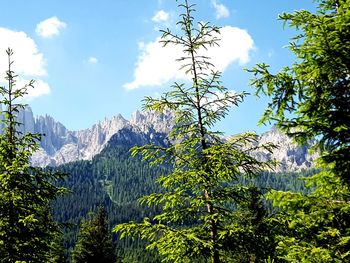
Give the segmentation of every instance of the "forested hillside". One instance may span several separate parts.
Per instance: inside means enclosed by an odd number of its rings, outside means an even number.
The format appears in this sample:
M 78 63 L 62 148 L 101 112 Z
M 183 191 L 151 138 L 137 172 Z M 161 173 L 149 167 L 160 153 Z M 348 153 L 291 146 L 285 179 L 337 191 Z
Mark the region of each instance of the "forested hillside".
M 101 203 L 105 206 L 110 226 L 131 221 L 140 221 L 144 218 L 154 216 L 154 209 L 140 204 L 137 199 L 151 193 L 160 191 L 160 187 L 155 183 L 155 179 L 160 175 L 168 173 L 170 169 L 166 167 L 160 168 L 150 168 L 149 164 L 131 156 L 130 148 L 141 141 L 141 135 L 125 129 L 113 136 L 104 150 L 90 161 L 79 161 L 60 166 L 57 169 L 68 174 L 62 185 L 71 191 L 53 203 L 54 216 L 59 222 L 65 225 L 64 245 L 66 249 L 70 250 L 74 247 L 77 237 L 80 221 L 86 218 L 90 211 L 96 212 Z M 299 178 L 314 173 L 310 170 L 299 173 L 290 172 L 280 173 L 264 173 L 254 180 L 242 181 L 247 185 L 255 184 L 266 192 L 270 189 L 275 189 L 302 192 L 305 188 L 305 183 Z M 128 239 L 118 240 L 114 235 L 114 240 L 117 244 L 117 252 L 120 257 L 132 258 L 137 262 L 156 262 L 148 260 L 150 256 L 154 260 L 155 255 L 144 250 L 145 242 L 135 241 Z M 154 138 L 158 144 L 164 141 L 164 134 L 158 134 Z M 266 204 L 267 208 L 271 211 L 271 204 Z
M 134 145 L 143 141 L 142 134 L 134 133 L 132 130 L 124 129 L 113 136 L 104 150 L 90 161 L 79 161 L 63 165 L 55 169 L 69 174 L 68 175 L 62 185 L 72 192 L 60 198 L 52 204 L 55 218 L 61 223 L 66 224 L 64 240 L 66 248 L 72 248 L 74 245 L 80 221 L 87 216 L 89 212 L 97 211 L 98 206 L 102 204 L 105 206 L 109 220 L 109 225 L 113 226 L 118 223 L 125 222 L 132 220 L 139 221 L 145 217 L 149 217 L 153 211 L 137 201 L 143 195 L 160 190 L 154 182 L 157 175 L 165 173 L 167 169 L 152 169 L 147 163 L 141 162 L 140 158 L 132 158 L 129 149 Z M 163 140 L 165 135 L 159 134 L 153 137 L 160 144 Z M 130 241 L 122 241 L 119 245 L 129 247 Z

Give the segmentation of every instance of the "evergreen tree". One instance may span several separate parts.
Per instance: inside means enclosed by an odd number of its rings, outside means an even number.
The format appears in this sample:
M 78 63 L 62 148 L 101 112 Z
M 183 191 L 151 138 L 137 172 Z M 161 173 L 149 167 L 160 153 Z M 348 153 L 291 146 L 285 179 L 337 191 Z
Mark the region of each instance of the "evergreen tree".
M 144 109 L 162 112 L 167 109 L 174 113 L 175 125 L 168 137 L 172 145 L 168 147 L 149 145 L 134 148 L 133 155 L 141 153 L 144 159 L 152 164 L 161 166 L 166 164 L 172 166 L 172 172 L 161 176 L 157 180 L 164 189 L 162 193 L 155 193 L 140 199 L 142 203 L 161 207 L 162 212 L 151 219 L 145 218 L 143 223 L 130 223 L 117 225 L 114 230 L 121 233 L 121 237 L 126 236 L 135 236 L 147 239 L 150 243 L 147 248 L 159 250 L 165 261 L 178 262 L 248 262 L 253 259 L 262 261 L 264 257 L 262 251 L 252 249 L 244 259 L 238 257 L 241 247 L 246 245 L 241 237 L 248 232 L 252 235 L 255 230 L 251 224 L 254 220 L 247 219 L 245 225 L 238 224 L 249 209 L 247 200 L 251 200 L 253 187 L 240 184 L 240 176 L 254 176 L 270 164 L 257 161 L 251 154 L 259 147 L 255 145 L 256 135 L 252 133 L 246 133 L 235 136 L 226 141 L 221 136 L 220 132 L 212 131 L 214 125 L 226 115 L 232 105 L 238 105 L 246 95 L 245 91 L 239 94 L 231 92 L 221 85 L 220 76 L 211 63 L 209 58 L 201 53 L 211 46 L 218 45 L 220 29 L 207 23 L 199 23 L 197 28 L 193 16 L 194 6 L 185 1 L 179 5 L 184 11 L 178 24 L 183 34 L 174 34 L 168 29 L 163 31 L 162 40 L 164 45 L 181 45 L 184 55 L 178 60 L 183 62 L 182 68 L 192 80 L 190 85 L 175 83 L 171 90 L 158 99 L 146 97 Z M 237 240 L 237 246 L 228 246 L 228 240 Z M 264 145 L 265 150 L 271 150 L 271 145 Z M 258 216 L 251 213 L 251 218 Z M 259 241 L 269 239 L 265 237 Z
M 57 233 L 53 240 L 51 242 L 51 246 L 49 260 L 46 262 L 51 263 L 69 263 L 68 256 L 68 254 L 64 247 L 63 240 L 63 233 Z
M 322 158 L 326 163 L 333 164 L 333 170 L 345 183 L 350 184 L 350 130 L 349 126 L 350 120 L 350 67 L 349 63 L 350 51 L 350 0 L 318 0 L 318 9 L 316 13 L 304 10 L 290 14 L 286 13 L 281 15 L 280 19 L 302 32 L 293 38 L 289 46 L 290 50 L 295 54 L 296 62 L 290 67 L 286 67 L 276 74 L 272 74 L 269 70 L 269 65 L 261 64 L 250 70 L 255 76 L 251 84 L 257 88 L 257 95 L 264 94 L 270 96 L 271 100 L 262 118 L 261 122 L 276 120 L 278 126 L 292 136 L 299 142 L 303 143 L 316 138 L 318 139 L 318 146 L 322 152 Z
M 11 49 L 7 49 L 8 60 L 8 69 L 6 73 L 7 86 L 0 86 L 2 112 L 3 120 L 2 118 L 3 129 L 0 138 L 0 248 L 1 262 L 47 262 L 50 255 L 51 240 L 58 231 L 58 226 L 53 220 L 51 216 L 50 201 L 65 190 L 57 187 L 52 183 L 63 176 L 59 173 L 46 172 L 39 168 L 35 168 L 30 165 L 30 158 L 34 151 L 38 150 L 38 141 L 41 135 L 29 133 L 24 134 L 18 131 L 21 124 L 16 121 L 16 117 L 19 111 L 25 107 L 25 106 L 16 102 L 27 93 L 28 88 L 33 87 L 33 81 L 21 88 L 15 87 L 17 75 L 11 69 L 13 63 L 11 59 L 13 53 Z
M 267 94 L 271 100 L 261 122 L 275 120 L 278 126 L 285 130 L 299 142 L 303 143 L 311 139 L 318 139 L 316 147 L 321 155 L 317 165 L 322 171 L 306 179 L 306 184 L 314 189 L 308 194 L 273 191 L 268 197 L 281 209 L 277 222 L 281 222 L 278 249 L 280 257 L 290 262 L 350 262 L 350 190 L 350 76 L 350 0 L 318 0 L 318 7 L 315 13 L 303 10 L 290 14 L 282 14 L 279 18 L 301 32 L 290 43 L 290 50 L 295 54 L 296 60 L 292 66 L 284 68 L 276 74 L 271 73 L 267 64 L 261 64 L 252 69 L 254 76 L 251 84 L 257 88 L 257 94 Z
M 73 263 L 115 263 L 116 259 L 110 231 L 109 231 L 107 219 L 104 207 L 100 206 L 97 214 L 90 219 L 86 220 L 81 223 L 80 230 L 78 236 L 78 240 L 72 254 Z

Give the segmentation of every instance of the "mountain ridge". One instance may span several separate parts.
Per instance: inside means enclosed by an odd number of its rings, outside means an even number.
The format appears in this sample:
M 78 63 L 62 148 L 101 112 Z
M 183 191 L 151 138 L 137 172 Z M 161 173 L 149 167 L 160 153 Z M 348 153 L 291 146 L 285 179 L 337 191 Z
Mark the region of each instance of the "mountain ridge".
M 131 115 L 131 120 L 126 120 L 123 116 L 119 114 L 109 119 L 105 119 L 95 124 L 91 127 L 87 129 L 76 131 L 70 131 L 62 124 L 56 121 L 50 116 L 39 116 L 37 119 L 31 118 L 18 119 L 24 123 L 24 128 L 26 131 L 37 132 L 45 135 L 40 143 L 41 149 L 32 155 L 32 164 L 36 166 L 55 166 L 79 160 L 90 160 L 96 155 L 100 153 L 106 146 L 111 137 L 121 130 L 125 128 L 129 129 L 137 133 L 145 134 L 149 133 L 165 133 L 169 132 L 171 127 L 171 118 L 166 115 L 158 115 L 150 112 L 142 113 L 137 111 Z M 19 114 L 26 116 L 31 109 L 26 109 L 25 113 Z M 28 130 L 28 127 L 34 127 L 34 130 Z M 33 121 L 34 125 L 25 121 Z M 149 137 L 153 136 L 150 134 Z
M 125 119 L 122 115 L 118 114 L 111 118 L 99 122 L 87 129 L 76 131 L 70 131 L 61 123 L 57 121 L 49 115 L 34 117 L 32 110 L 29 106 L 18 114 L 18 121 L 24 125 L 19 129 L 23 132 L 34 132 L 44 134 L 40 143 L 40 149 L 33 154 L 31 162 L 35 166 L 57 166 L 63 164 L 80 160 L 90 160 L 104 149 L 112 138 L 120 140 L 120 143 L 131 143 L 132 133 L 139 134 L 136 138 L 141 138 L 138 144 L 150 143 L 152 140 L 164 141 L 167 134 L 173 126 L 173 118 L 169 111 L 161 115 L 153 112 L 142 112 L 138 111 L 134 112 L 129 120 Z M 275 144 L 279 147 L 272 153 L 264 152 L 259 152 L 257 157 L 263 160 L 276 159 L 280 164 L 275 171 L 300 171 L 306 169 L 312 168 L 314 161 L 318 155 L 307 152 L 311 145 L 298 146 L 287 136 L 274 127 L 270 130 L 258 136 L 258 144 L 262 144 L 270 142 Z

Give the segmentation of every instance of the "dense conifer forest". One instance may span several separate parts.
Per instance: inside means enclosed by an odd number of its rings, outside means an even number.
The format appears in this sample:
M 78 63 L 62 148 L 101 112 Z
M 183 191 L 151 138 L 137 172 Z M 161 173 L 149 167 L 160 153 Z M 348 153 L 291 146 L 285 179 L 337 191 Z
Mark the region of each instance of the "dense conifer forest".
M 63 240 L 67 255 L 74 248 L 80 223 L 91 212 L 97 212 L 99 205 L 104 204 L 109 221 L 109 228 L 121 223 L 132 221 L 140 222 L 146 217 L 150 217 L 155 214 L 156 210 L 140 204 L 137 200 L 145 195 L 161 191 L 160 187 L 155 183 L 155 179 L 168 169 L 150 168 L 148 163 L 142 162 L 140 158 L 133 158 L 130 153 L 130 145 L 125 144 L 121 141 L 115 141 L 115 144 L 111 143 L 98 155 L 94 157 L 92 161 L 80 161 L 68 164 L 55 168 L 70 175 L 60 184 L 72 192 L 61 197 L 53 203 L 54 218 L 65 226 Z M 297 192 L 305 191 L 305 182 L 300 178 L 309 176 L 316 172 L 311 170 L 298 173 L 291 172 L 281 173 L 265 172 L 253 180 L 242 180 L 243 184 L 254 185 L 266 192 L 270 189 Z M 132 258 L 130 262 L 154 262 L 155 257 L 154 253 L 145 251 L 145 241 L 126 239 L 120 240 L 114 235 L 117 253 L 121 257 Z M 265 207 L 272 212 L 272 205 L 268 202 Z

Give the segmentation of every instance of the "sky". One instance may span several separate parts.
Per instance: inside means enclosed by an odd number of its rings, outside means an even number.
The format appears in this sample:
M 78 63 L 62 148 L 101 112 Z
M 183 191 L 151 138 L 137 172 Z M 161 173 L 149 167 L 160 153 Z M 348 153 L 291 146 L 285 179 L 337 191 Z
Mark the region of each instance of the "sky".
M 31 79 L 35 79 L 35 88 L 31 89 L 25 100 L 32 108 L 35 116 L 48 114 L 71 130 L 87 129 L 97 122 L 121 113 L 128 120 L 132 113 L 142 108 L 142 101 L 145 96 L 157 97 L 168 90 L 174 81 L 186 83 L 186 76 L 180 72 L 175 60 L 181 53 L 178 47 L 163 48 L 159 42 L 161 34 L 158 30 L 168 28 L 174 32 L 178 32 L 177 22 L 182 11 L 177 5 L 183 1 L 167 0 L 32 0 L 28 1 L 18 0 L 6 1 L 0 0 L 0 84 L 5 76 L 7 60 L 5 50 L 10 46 L 14 52 L 14 69 L 19 76 L 17 84 L 22 85 Z M 277 19 L 279 14 L 302 9 L 312 10 L 314 6 L 313 0 L 244 0 L 193 0 L 189 2 L 196 4 L 194 16 L 197 22 L 208 22 L 221 27 L 220 48 L 209 49 L 208 53 L 217 70 L 221 71 L 223 84 L 227 89 L 237 92 L 245 91 L 251 93 L 239 107 L 232 108 L 226 119 L 215 127 L 229 135 L 247 131 L 263 132 L 269 129 L 270 125 L 257 127 L 257 125 L 268 99 L 253 97 L 254 89 L 248 85 L 252 75 L 244 70 L 262 62 L 270 64 L 273 71 L 292 63 L 295 59 L 292 54 L 286 47 L 290 38 L 297 33 L 288 27 L 283 27 L 283 23 Z

